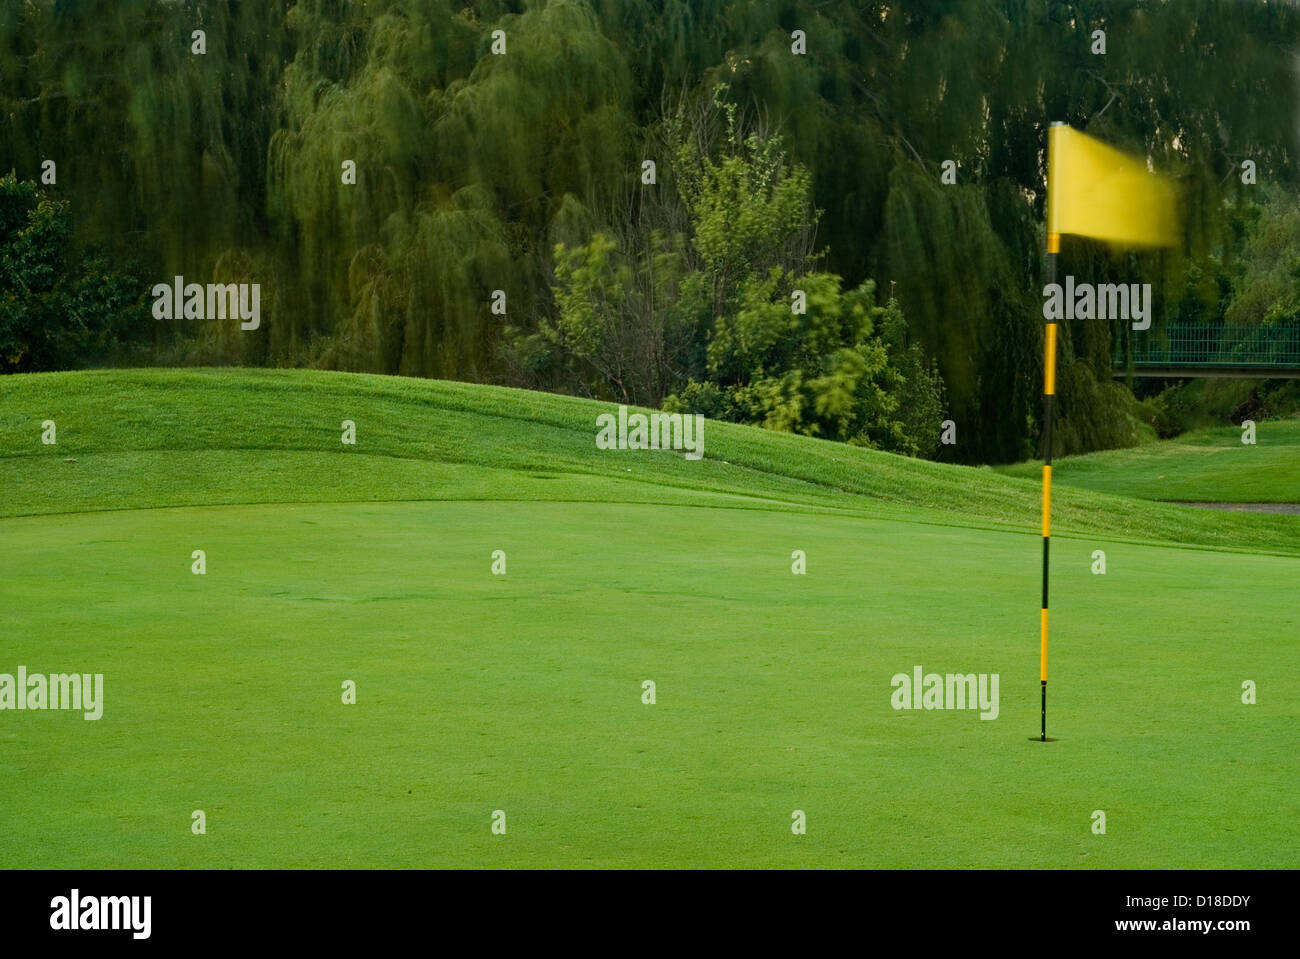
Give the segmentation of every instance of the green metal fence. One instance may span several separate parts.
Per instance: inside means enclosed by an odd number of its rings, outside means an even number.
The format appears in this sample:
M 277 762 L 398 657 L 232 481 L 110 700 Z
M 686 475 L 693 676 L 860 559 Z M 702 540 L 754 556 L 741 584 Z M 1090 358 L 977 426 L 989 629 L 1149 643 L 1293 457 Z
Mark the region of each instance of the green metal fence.
M 1230 367 L 1234 368 L 1265 367 L 1300 367 L 1300 323 L 1272 325 L 1172 324 L 1165 330 L 1129 331 L 1134 366 L 1187 367 Z M 1122 341 L 1117 346 L 1115 362 L 1121 369 L 1126 363 Z

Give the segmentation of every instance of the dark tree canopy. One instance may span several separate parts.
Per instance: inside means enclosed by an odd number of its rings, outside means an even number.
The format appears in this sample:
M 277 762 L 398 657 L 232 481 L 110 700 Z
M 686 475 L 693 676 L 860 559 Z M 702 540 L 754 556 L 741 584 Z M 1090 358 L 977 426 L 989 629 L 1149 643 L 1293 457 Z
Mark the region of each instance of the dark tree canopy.
M 30 0 L 0 5 L 0 169 L 39 182 L 44 160 L 56 161 L 57 180 L 39 187 L 72 212 L 70 244 L 143 265 L 142 288 L 173 277 L 263 284 L 264 327 L 252 335 L 184 320 L 156 321 L 157 361 L 296 365 L 505 382 L 596 394 L 610 381 L 545 332 L 563 322 L 561 243 L 572 252 L 606 236 L 631 266 L 622 347 L 647 323 L 670 336 L 645 392 L 653 402 L 704 380 L 716 332 L 763 313 L 753 286 L 693 299 L 692 274 L 710 275 L 708 217 L 691 208 L 690 177 L 671 151 L 694 136 L 699 157 L 722 163 L 730 148 L 717 118 L 684 132 L 675 122 L 704 114 L 723 83 L 748 133 L 782 146 L 789 170 L 807 173 L 808 276 L 832 276 L 845 296 L 871 280 L 882 304 L 897 301 L 896 351 L 919 350 L 918 370 L 936 366 L 961 443 L 934 452 L 968 461 L 1010 461 L 1035 452 L 1042 361 L 1041 304 L 1045 128 L 1058 119 L 1134 152 L 1177 179 L 1183 200 L 1185 242 L 1174 251 L 1136 256 L 1068 240 L 1061 269 L 1099 281 L 1152 282 L 1158 292 L 1156 324 L 1181 316 L 1266 318 L 1295 309 L 1283 232 L 1295 210 L 1240 182 L 1245 159 L 1278 196 L 1295 191 L 1297 9 L 1288 4 L 1194 0 L 919 0 L 912 2 L 777 0 L 264 0 Z M 1078 322 L 1062 327 L 1060 452 L 1130 442 L 1133 395 L 1110 378 L 1114 329 Z M 644 160 L 656 161 L 656 184 L 642 183 Z M 940 182 L 944 161 L 955 162 L 956 184 Z M 356 163 L 356 184 L 342 183 L 343 161 Z M 194 30 L 205 32 L 206 53 L 191 53 Z M 807 54 L 792 53 L 793 32 L 802 30 Z M 1105 31 L 1106 53 L 1092 53 L 1095 30 Z M 790 260 L 761 254 L 794 277 Z M 832 369 L 830 353 L 808 363 Z M 491 309 L 501 290 L 506 314 Z

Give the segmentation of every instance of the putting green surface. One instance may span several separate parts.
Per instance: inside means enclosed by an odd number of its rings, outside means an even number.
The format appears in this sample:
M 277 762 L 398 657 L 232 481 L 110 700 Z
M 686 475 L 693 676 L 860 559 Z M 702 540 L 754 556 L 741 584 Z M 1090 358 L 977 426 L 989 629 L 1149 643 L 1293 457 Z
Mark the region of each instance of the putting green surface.
M 595 404 L 503 390 L 324 374 L 130 372 L 0 380 L 0 469 L 9 517 L 0 521 L 2 671 L 103 673 L 103 718 L 90 722 L 74 711 L 0 711 L 0 864 L 13 867 L 277 866 L 1288 867 L 1300 860 L 1295 733 L 1300 715 L 1300 562 L 1294 517 L 1217 516 L 1079 491 L 1064 496 L 1065 531 L 1053 537 L 1050 744 L 1037 743 L 1039 544 L 1033 483 L 710 422 L 705 458 L 593 450 Z M 999 675 L 998 717 L 982 721 L 977 710 L 893 710 L 892 676 L 925 672 Z M 59 445 L 40 448 L 41 409 L 58 403 Z M 336 426 L 352 410 L 359 448 L 340 450 Z M 205 811 L 207 835 L 191 834 L 192 811 Z M 792 551 L 806 552 L 807 574 L 791 574 Z M 206 575 L 191 574 L 193 550 L 206 551 Z M 1258 683 L 1258 703 L 1241 703 L 1245 680 Z M 791 834 L 793 811 L 806 813 L 807 834 Z M 1107 574 L 1091 573 L 1096 549 L 1106 551 Z M 505 812 L 506 835 L 490 831 L 494 810 Z M 343 682 L 356 682 L 356 704 L 342 703 Z M 506 553 L 506 574 L 492 574 L 495 550 Z M 1106 813 L 1106 834 L 1092 833 L 1094 811 Z

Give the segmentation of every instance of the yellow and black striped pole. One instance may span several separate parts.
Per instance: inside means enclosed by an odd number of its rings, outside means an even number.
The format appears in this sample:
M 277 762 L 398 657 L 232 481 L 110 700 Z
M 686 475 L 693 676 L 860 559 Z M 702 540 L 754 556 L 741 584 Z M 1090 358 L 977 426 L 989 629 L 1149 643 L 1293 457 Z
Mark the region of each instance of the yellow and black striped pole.
M 1055 382 L 1057 323 L 1048 319 L 1045 325 L 1044 410 L 1044 462 L 1042 476 L 1042 591 L 1040 621 L 1040 658 L 1041 714 L 1040 741 L 1047 742 L 1046 731 L 1047 669 L 1049 613 L 1049 565 L 1052 451 L 1052 430 Z M 1060 246 L 1060 234 L 1047 233 L 1048 284 L 1057 283 L 1057 258 Z
M 1177 246 L 1181 239 L 1173 183 L 1146 170 L 1146 160 L 1123 153 L 1058 121 L 1048 126 L 1045 227 L 1048 283 L 1057 284 L 1057 264 L 1062 234 L 1090 237 L 1125 246 L 1152 247 Z M 1043 569 L 1040 621 L 1040 675 L 1042 703 L 1040 736 L 1029 738 L 1047 743 L 1046 716 L 1049 609 L 1048 601 L 1053 422 L 1058 324 L 1049 318 L 1045 309 L 1045 338 L 1042 506 Z

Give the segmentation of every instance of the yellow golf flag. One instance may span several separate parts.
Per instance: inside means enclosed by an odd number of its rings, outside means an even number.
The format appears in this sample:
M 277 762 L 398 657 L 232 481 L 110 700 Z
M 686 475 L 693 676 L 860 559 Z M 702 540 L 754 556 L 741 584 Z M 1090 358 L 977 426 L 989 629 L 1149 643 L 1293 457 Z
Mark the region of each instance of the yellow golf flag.
M 1049 128 L 1047 233 L 1087 236 L 1126 246 L 1170 246 L 1179 242 L 1174 187 L 1167 179 L 1147 171 L 1145 161 L 1122 152 L 1063 124 L 1054 124 Z

